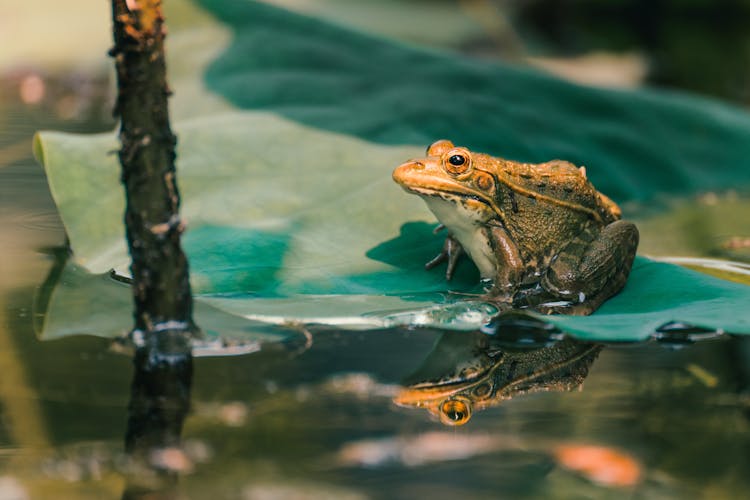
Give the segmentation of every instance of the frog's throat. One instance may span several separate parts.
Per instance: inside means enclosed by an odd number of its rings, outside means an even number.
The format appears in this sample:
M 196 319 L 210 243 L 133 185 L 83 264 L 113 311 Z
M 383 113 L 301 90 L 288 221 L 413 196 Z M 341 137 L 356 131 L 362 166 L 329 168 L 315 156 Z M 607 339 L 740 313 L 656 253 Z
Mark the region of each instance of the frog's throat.
M 503 218 L 503 212 L 497 205 L 494 200 L 488 197 L 483 193 L 460 185 L 444 183 L 440 183 L 437 188 L 410 185 L 404 187 L 409 191 L 418 195 L 439 198 L 456 203 L 460 200 L 469 198 L 488 206 L 498 217 Z

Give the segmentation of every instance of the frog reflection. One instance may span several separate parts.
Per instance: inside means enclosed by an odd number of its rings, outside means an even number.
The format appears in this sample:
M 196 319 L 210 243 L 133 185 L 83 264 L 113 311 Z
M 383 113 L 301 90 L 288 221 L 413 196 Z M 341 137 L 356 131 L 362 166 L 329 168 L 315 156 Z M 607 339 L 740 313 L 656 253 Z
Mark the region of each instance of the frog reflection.
M 446 332 L 440 338 L 420 368 L 403 383 L 403 387 L 393 399 L 398 406 L 424 408 L 446 425 L 455 426 L 467 423 L 473 412 L 497 405 L 503 401 L 528 392 L 557 390 L 562 391 L 575 389 L 582 384 L 591 365 L 601 350 L 601 345 L 582 342 L 567 338 L 550 345 L 543 345 L 530 348 L 513 346 L 503 342 L 499 337 L 478 332 Z

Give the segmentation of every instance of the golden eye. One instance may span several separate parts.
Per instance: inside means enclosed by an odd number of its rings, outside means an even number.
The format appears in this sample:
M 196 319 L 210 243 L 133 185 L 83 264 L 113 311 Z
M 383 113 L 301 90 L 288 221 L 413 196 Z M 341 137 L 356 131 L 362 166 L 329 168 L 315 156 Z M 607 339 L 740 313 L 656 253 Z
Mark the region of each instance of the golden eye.
M 456 166 L 461 166 L 465 164 L 466 163 L 466 159 L 463 155 L 457 154 L 452 156 L 448 160 L 451 165 Z
M 469 172 L 471 168 L 471 157 L 469 151 L 464 148 L 454 148 L 444 153 L 443 158 L 443 165 L 445 170 L 450 174 L 454 176 L 457 176 L 465 174 Z
M 453 426 L 464 425 L 471 417 L 471 408 L 466 402 L 455 399 L 450 399 L 441 403 L 440 408 L 440 419 L 443 424 Z

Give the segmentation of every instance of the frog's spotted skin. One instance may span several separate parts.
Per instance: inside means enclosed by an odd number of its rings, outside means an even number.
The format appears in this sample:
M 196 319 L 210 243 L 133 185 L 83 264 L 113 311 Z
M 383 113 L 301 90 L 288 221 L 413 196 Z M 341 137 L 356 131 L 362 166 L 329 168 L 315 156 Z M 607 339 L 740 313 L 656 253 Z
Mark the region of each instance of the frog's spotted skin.
M 539 164 L 519 163 L 455 147 L 450 141 L 442 140 L 429 146 L 426 158 L 410 160 L 395 169 L 393 179 L 408 191 L 421 196 L 450 233 L 442 254 L 428 264 L 428 268 L 447 260 L 449 280 L 461 251 L 467 253 L 477 266 L 483 279 L 492 280 L 493 285 L 488 295 L 495 301 L 519 307 L 530 306 L 547 313 L 590 314 L 605 300 L 621 290 L 630 271 L 638 243 L 638 231 L 632 223 L 620 220 L 621 211 L 613 201 L 596 190 L 587 178 L 585 170 L 561 159 Z

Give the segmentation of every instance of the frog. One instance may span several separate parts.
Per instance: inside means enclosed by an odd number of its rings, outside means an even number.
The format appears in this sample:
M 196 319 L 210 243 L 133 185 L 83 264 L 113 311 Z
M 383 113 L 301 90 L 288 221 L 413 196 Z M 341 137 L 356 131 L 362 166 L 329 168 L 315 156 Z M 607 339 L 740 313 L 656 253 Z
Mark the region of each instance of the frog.
M 393 397 L 393 402 L 400 407 L 425 409 L 442 424 L 448 426 L 459 426 L 467 424 L 474 413 L 499 405 L 506 401 L 529 393 L 551 391 L 571 391 L 581 387 L 602 348 L 601 344 L 580 341 L 567 337 L 555 342 L 531 347 L 527 344 L 520 346 L 505 342 L 501 336 L 489 335 L 479 331 L 459 332 L 446 331 L 441 334 L 429 354 L 415 372 L 407 377 Z
M 408 160 L 394 169 L 392 176 L 394 181 L 409 193 L 419 195 L 439 221 L 436 231 L 447 229 L 447 235 L 440 253 L 424 265 L 428 270 L 446 262 L 445 278 L 450 281 L 460 259 L 465 255 L 473 261 L 485 286 L 484 298 L 504 309 L 531 308 L 543 314 L 587 315 L 593 313 L 602 303 L 623 290 L 631 270 L 639 242 L 638 228 L 633 223 L 622 219 L 622 210 L 612 199 L 597 190 L 590 181 L 585 167 L 560 159 L 537 164 L 514 161 L 473 151 L 444 139 L 432 143 L 427 149 L 425 157 Z

